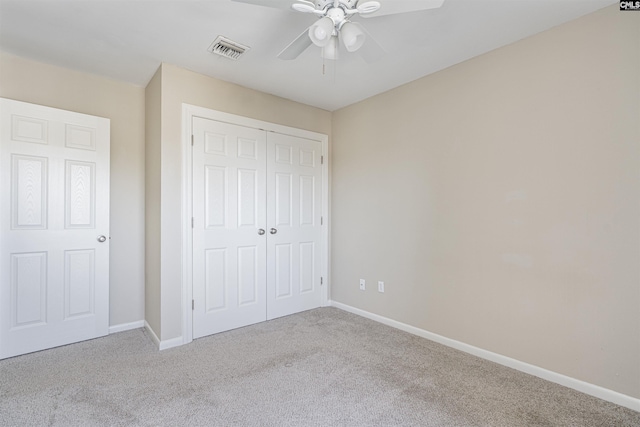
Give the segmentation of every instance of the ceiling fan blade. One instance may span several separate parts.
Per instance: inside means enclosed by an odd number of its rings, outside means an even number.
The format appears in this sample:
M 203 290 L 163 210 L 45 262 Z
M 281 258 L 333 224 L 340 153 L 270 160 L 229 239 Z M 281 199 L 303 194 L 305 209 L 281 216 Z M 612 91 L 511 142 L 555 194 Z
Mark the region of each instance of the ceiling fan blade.
M 286 10 L 291 10 L 291 5 L 297 0 L 231 0 L 237 2 L 274 8 Z
M 298 2 L 291 5 L 291 9 L 295 10 L 296 11 L 306 13 L 316 13 L 317 11 L 314 6 L 313 4 L 309 4 L 308 2 Z
M 354 22 L 350 23 L 357 26 L 365 35 L 366 39 L 363 45 L 357 51 L 363 58 L 367 63 L 372 63 L 378 60 L 384 56 L 385 52 L 384 50 L 366 30 L 361 24 Z
M 312 44 L 312 42 L 308 34 L 309 29 L 306 29 L 292 42 L 279 53 L 277 57 L 284 60 L 291 60 L 295 59 Z
M 372 13 L 362 14 L 361 16 L 365 18 L 369 18 L 387 15 L 404 13 L 424 10 L 433 9 L 441 7 L 445 0 L 380 0 L 381 5 L 380 9 Z

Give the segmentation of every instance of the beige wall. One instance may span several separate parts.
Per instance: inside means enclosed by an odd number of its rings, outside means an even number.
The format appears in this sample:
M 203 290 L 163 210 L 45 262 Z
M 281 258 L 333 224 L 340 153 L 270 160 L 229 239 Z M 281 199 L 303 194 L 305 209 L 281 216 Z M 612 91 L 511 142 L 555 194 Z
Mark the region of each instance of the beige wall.
M 145 108 L 146 112 L 145 121 L 146 130 L 145 135 L 145 210 L 146 214 L 145 223 L 145 320 L 158 337 L 161 337 L 160 286 L 160 208 L 161 166 L 160 146 L 161 128 L 161 69 L 159 68 L 145 89 Z
M 640 14 L 619 12 L 616 5 L 333 113 L 332 262 L 332 299 L 479 347 L 640 399 L 640 48 Z M 366 292 L 358 291 L 358 278 L 369 281 Z M 385 294 L 374 290 L 377 280 L 385 280 Z
M 31 61 L 4 53 L 0 53 L 0 96 L 12 99 L 109 118 L 111 122 L 111 158 L 110 267 L 110 326 L 140 321 L 144 316 L 144 108 L 144 88 L 88 74 Z
M 213 109 L 265 121 L 327 134 L 331 133 L 331 113 L 312 107 L 215 79 L 164 63 L 161 68 L 161 101 L 160 192 L 160 222 L 161 236 L 159 260 L 160 270 L 159 283 L 151 283 L 147 279 L 148 293 L 160 290 L 161 333 L 155 331 L 162 341 L 178 338 L 182 335 L 182 293 L 181 282 L 183 273 L 181 263 L 181 207 L 182 153 L 181 149 L 182 127 L 182 103 Z M 157 308 L 147 307 L 149 311 Z

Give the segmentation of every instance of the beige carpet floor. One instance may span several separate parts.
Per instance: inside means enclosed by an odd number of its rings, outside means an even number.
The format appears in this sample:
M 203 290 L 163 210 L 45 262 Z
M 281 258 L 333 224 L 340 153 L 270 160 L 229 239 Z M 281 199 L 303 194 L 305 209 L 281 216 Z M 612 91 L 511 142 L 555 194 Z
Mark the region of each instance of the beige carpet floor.
M 540 379 L 475 357 L 334 308 L 323 308 L 200 339 L 189 345 L 158 352 L 143 328 L 85 342 L 0 361 L 0 425 L 5 426 L 510 426 L 640 426 L 640 413 L 615 405 Z

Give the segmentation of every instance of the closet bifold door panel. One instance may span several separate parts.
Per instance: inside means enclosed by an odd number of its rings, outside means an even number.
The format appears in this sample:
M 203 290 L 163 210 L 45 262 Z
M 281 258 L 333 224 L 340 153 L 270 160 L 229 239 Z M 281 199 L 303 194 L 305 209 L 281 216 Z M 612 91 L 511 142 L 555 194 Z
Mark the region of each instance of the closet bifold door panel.
M 263 131 L 201 118 L 194 118 L 193 127 L 193 280 L 193 337 L 196 338 L 248 325 L 266 320 L 266 236 L 263 232 L 266 226 L 266 135 Z
M 267 240 L 267 318 L 271 319 L 318 307 L 321 301 L 320 274 L 321 208 L 322 198 L 321 183 L 321 142 L 270 132 L 267 136 L 267 213 L 269 232 Z
M 193 242 L 192 260 L 193 306 L 193 339 L 318 307 L 321 303 L 321 231 L 322 193 L 321 142 L 198 117 L 194 117 L 192 122 L 193 140 L 192 158 Z

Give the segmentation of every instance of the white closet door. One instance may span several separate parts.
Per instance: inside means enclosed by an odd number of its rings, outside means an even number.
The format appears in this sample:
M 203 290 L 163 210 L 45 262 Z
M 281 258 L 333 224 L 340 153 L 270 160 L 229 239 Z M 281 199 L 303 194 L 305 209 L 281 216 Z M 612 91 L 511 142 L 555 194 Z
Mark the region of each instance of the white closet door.
M 0 199 L 0 359 L 106 335 L 109 324 L 109 170 L 110 137 L 109 120 L 0 98 Z
M 266 228 L 266 149 L 265 132 L 258 130 L 201 118 L 194 118 L 192 125 L 194 138 L 193 155 L 193 213 L 194 217 L 193 236 L 193 337 L 196 338 L 266 320 L 266 234 L 258 234 Z
M 321 223 L 322 189 L 321 142 L 275 133 L 267 133 L 267 192 L 267 219 L 269 235 L 267 241 L 267 318 L 272 319 L 321 306 Z

